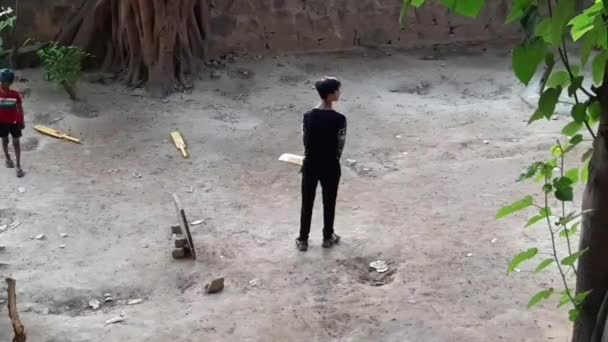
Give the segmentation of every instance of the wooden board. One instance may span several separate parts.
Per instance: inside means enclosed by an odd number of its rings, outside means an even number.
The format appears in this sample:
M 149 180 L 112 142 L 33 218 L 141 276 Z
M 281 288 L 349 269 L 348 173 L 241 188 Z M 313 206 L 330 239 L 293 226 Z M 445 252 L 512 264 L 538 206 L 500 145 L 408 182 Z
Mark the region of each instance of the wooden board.
M 25 329 L 23 325 L 20 320 L 17 307 L 16 298 L 16 281 L 11 278 L 5 278 L 8 286 L 8 303 L 9 317 L 11 321 L 13 327 L 14 333 L 13 342 L 26 342 L 26 334 Z
M 287 154 L 283 154 L 279 157 L 279 161 L 299 166 L 303 166 L 304 158 L 305 157 L 297 155 L 291 154 L 289 154 L 285 153 Z
M 196 254 L 192 238 L 189 227 L 189 224 L 186 216 L 185 211 L 181 202 L 176 194 L 173 194 L 173 198 L 174 200 L 178 218 L 178 221 L 181 228 L 182 232 L 186 237 L 192 258 L 196 260 Z

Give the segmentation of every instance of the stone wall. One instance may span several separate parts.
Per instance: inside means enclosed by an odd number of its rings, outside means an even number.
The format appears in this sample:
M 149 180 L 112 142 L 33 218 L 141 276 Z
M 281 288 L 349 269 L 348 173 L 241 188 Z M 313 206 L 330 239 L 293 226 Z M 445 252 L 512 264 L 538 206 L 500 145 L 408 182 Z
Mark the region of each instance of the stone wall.
M 259 51 L 266 50 L 281 51 L 337 50 L 363 46 L 391 45 L 403 47 L 423 46 L 430 44 L 494 39 L 514 35 L 514 29 L 504 26 L 504 19 L 508 10 L 508 0 L 488 0 L 484 13 L 476 20 L 451 15 L 440 5 L 431 5 L 422 10 L 410 12 L 406 29 L 401 29 L 398 22 L 401 0 L 209 0 L 211 8 L 211 20 L 210 48 L 217 54 L 236 50 Z M 43 41 L 52 40 L 70 9 L 80 5 L 83 0 L 20 0 L 17 38 L 22 41 L 28 38 Z M 1 6 L 14 6 L 14 0 L 0 0 Z

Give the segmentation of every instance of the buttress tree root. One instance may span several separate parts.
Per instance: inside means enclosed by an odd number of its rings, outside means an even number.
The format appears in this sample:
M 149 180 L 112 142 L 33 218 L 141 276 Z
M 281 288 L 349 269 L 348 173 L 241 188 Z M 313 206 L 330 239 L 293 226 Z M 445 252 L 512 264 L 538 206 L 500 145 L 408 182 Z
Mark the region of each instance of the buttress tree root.
M 208 52 L 207 46 L 209 30 L 209 6 L 207 0 L 83 0 L 82 4 L 69 18 L 58 35 L 56 40 L 61 44 L 81 47 L 93 56 L 94 60 L 104 72 L 117 73 L 125 84 L 135 87 L 146 86 L 153 95 L 164 96 L 173 91 L 192 87 L 192 79 L 200 70 L 203 61 Z

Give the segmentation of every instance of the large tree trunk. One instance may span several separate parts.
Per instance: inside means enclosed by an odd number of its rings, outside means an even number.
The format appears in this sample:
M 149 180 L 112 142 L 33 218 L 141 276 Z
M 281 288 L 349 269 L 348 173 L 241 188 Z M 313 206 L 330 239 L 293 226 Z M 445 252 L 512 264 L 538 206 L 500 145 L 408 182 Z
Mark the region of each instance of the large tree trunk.
M 582 222 L 582 230 L 580 244 L 581 249 L 589 248 L 588 252 L 583 255 L 580 260 L 577 275 L 577 293 L 592 291 L 585 302 L 579 319 L 575 324 L 573 336 L 573 342 L 600 342 L 604 322 L 598 322 L 598 313 L 608 289 L 608 209 L 605 205 L 608 205 L 608 78 L 607 76 L 603 86 L 596 90 L 602 110 L 602 114 L 596 140 L 594 142 L 594 152 L 590 163 L 589 176 L 583 199 L 583 210 L 594 210 L 588 214 L 584 215 Z M 597 324 L 598 332 L 595 336 L 595 341 L 591 338 Z
M 209 6 L 206 0 L 84 0 L 82 5 L 77 11 L 65 24 L 56 40 L 63 44 L 81 47 L 94 56 L 94 60 L 105 70 L 117 73 L 127 85 L 137 87 L 145 85 L 154 94 L 163 96 L 174 90 L 192 87 L 192 77 L 198 72 L 207 53 L 208 17 Z

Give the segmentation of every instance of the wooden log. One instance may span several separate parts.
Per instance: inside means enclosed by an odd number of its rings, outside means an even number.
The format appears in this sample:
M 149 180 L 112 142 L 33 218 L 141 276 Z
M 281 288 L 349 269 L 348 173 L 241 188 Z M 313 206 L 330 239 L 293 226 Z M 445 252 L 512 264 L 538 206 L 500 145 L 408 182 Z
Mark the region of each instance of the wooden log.
M 18 313 L 16 299 L 16 281 L 11 278 L 6 278 L 6 282 L 8 286 L 8 303 L 9 317 L 11 321 L 13 327 L 14 333 L 13 342 L 26 342 L 26 334 L 25 329 L 23 325 L 20 320 Z

